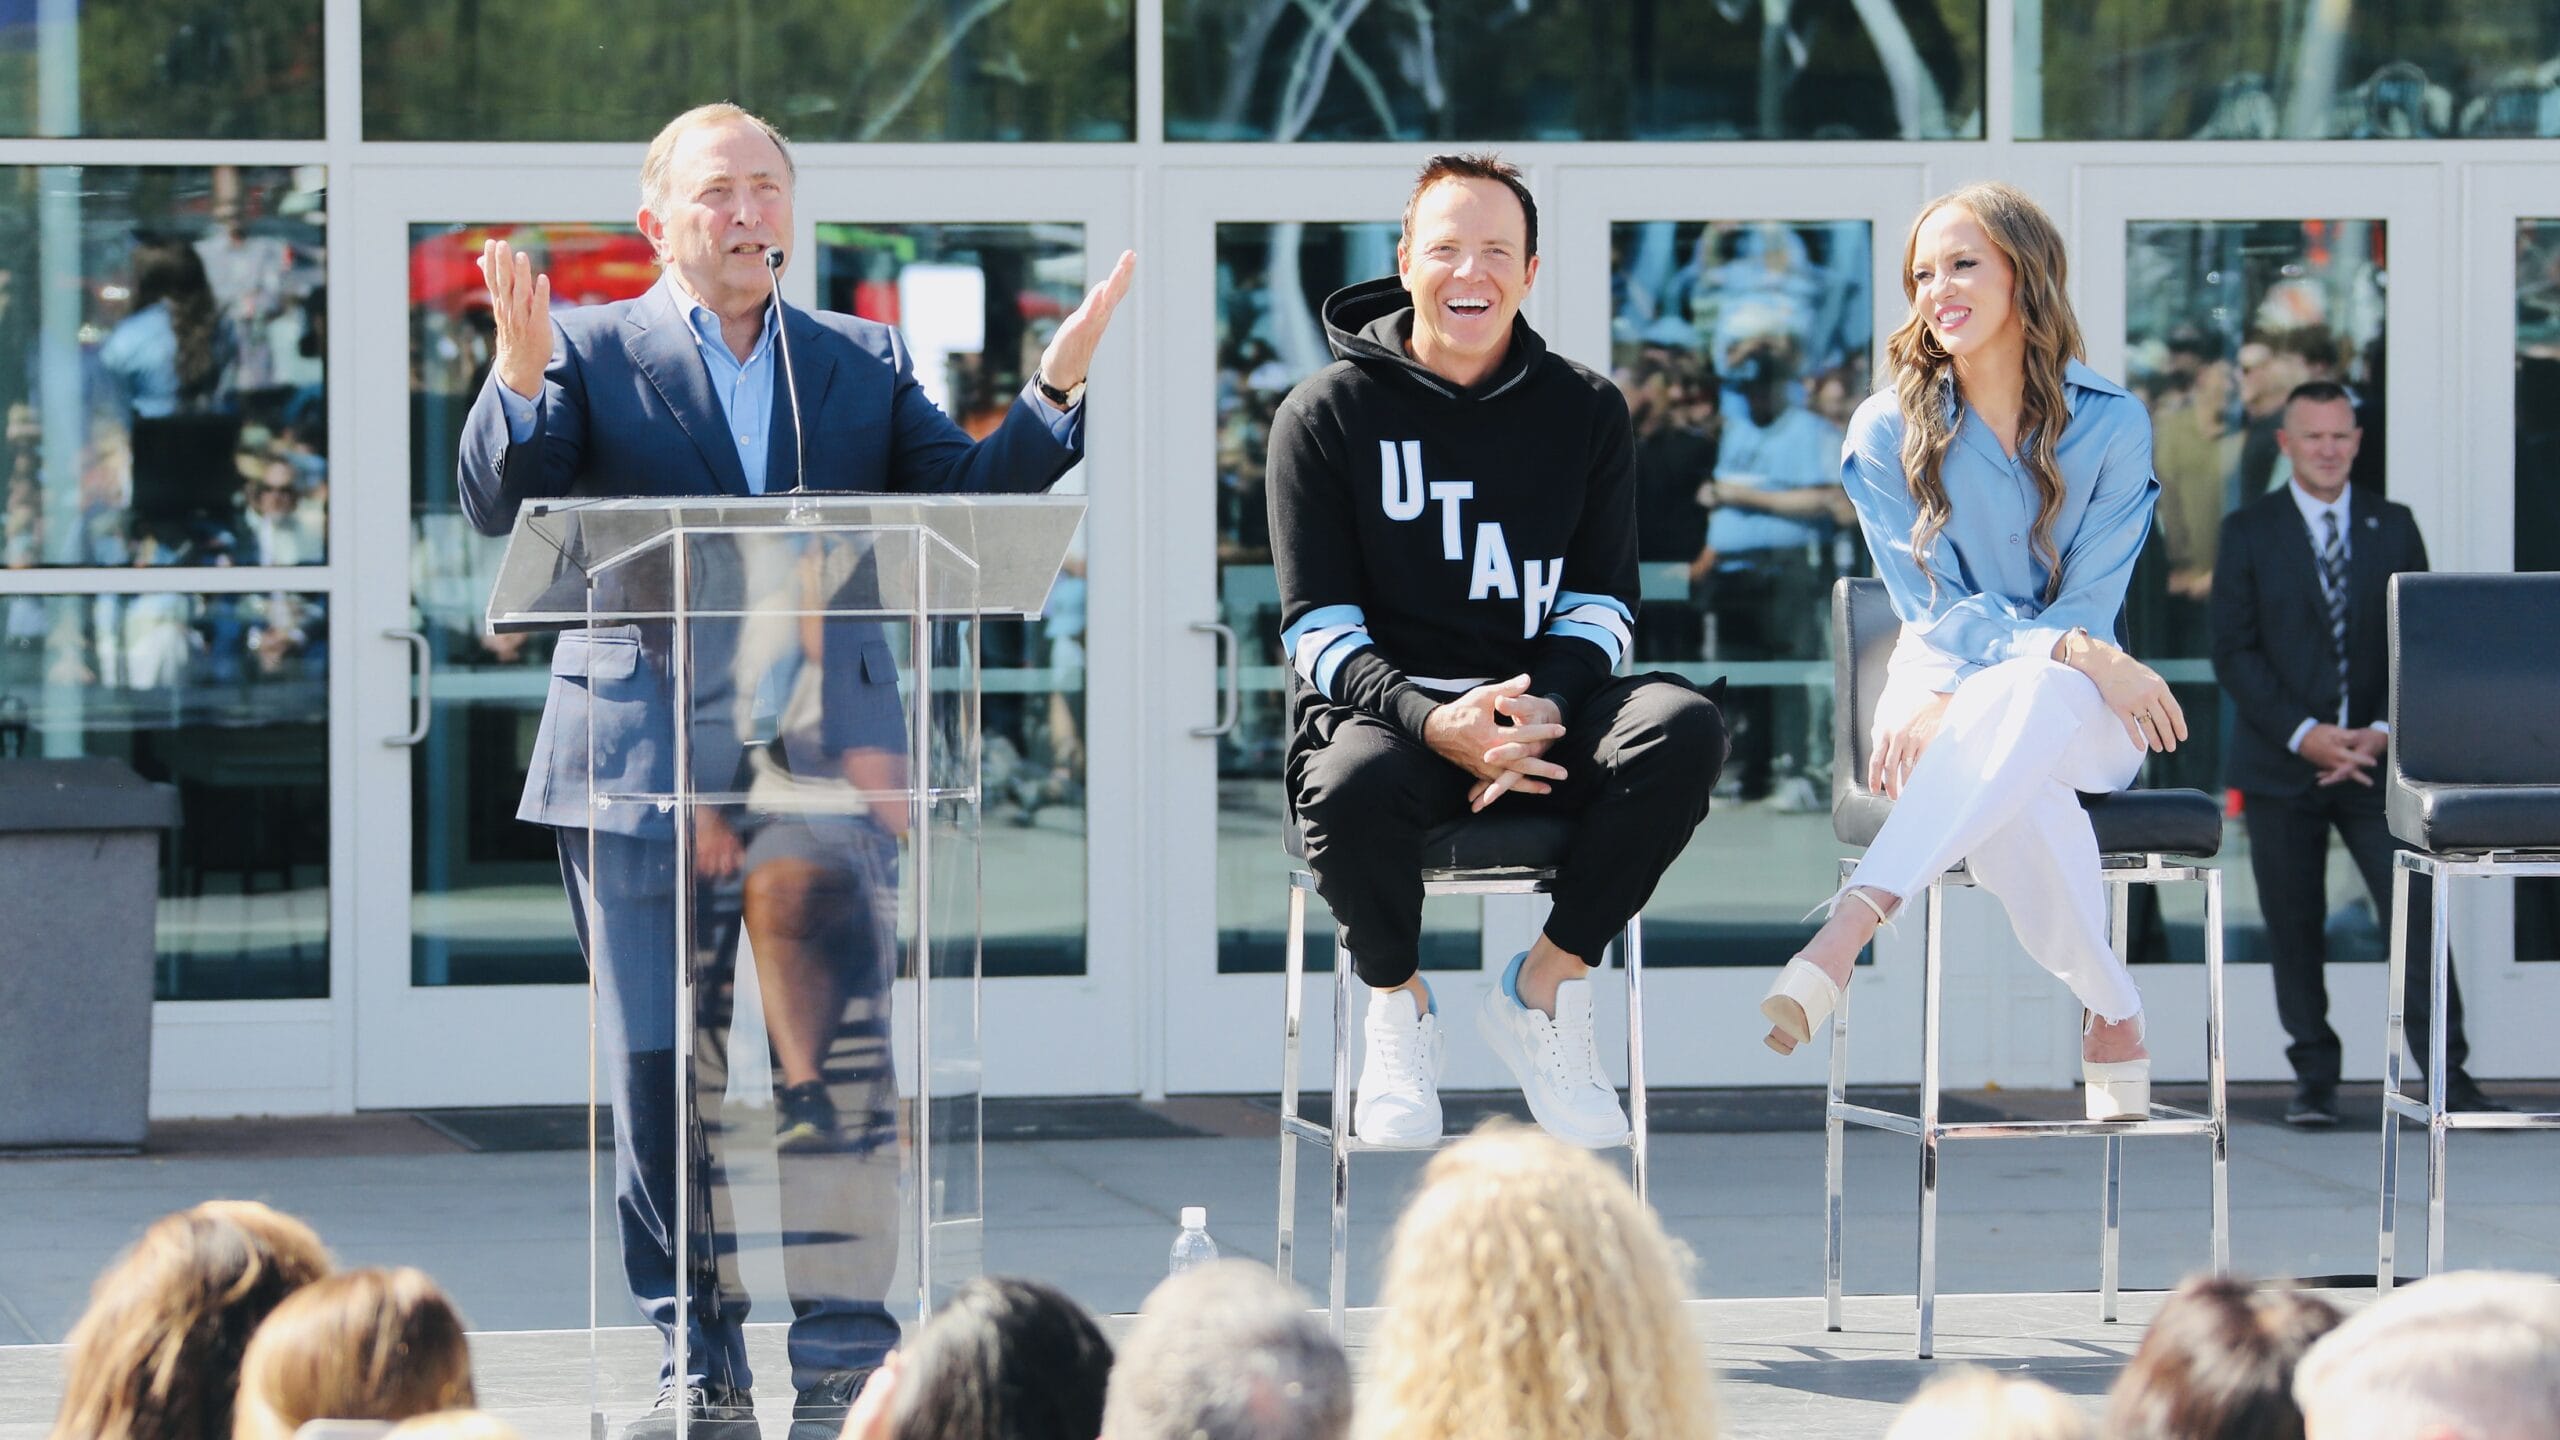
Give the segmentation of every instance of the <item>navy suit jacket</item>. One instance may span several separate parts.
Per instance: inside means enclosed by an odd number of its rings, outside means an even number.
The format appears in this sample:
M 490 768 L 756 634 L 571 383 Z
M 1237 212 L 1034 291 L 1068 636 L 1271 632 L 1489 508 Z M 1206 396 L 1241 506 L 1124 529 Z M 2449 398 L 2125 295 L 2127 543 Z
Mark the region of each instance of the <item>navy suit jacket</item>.
M 671 279 L 634 300 L 555 313 L 554 348 L 530 436 L 514 443 L 492 373 L 468 414 L 458 469 L 462 509 L 482 533 L 506 534 L 525 500 L 560 497 L 745 495 L 750 493 L 705 364 Z M 1035 492 L 1052 485 L 1082 454 L 1082 406 L 1053 424 L 1025 390 L 995 433 L 974 442 L 924 395 L 897 330 L 849 315 L 784 308 L 783 332 L 797 370 L 810 490 L 925 493 Z M 587 827 L 589 776 L 621 793 L 663 792 L 673 785 L 673 707 L 664 626 L 629 625 L 562 633 L 518 815 L 524 821 L 572 828 Z M 767 491 L 789 489 L 799 460 L 781 366 L 775 366 Z M 866 626 L 861 655 L 843 670 L 894 699 L 895 668 L 885 641 Z M 696 782 L 726 788 L 735 735 L 697 731 Z M 696 687 L 697 721 L 718 728 L 730 708 Z M 606 828 L 640 834 L 666 822 L 637 816 Z

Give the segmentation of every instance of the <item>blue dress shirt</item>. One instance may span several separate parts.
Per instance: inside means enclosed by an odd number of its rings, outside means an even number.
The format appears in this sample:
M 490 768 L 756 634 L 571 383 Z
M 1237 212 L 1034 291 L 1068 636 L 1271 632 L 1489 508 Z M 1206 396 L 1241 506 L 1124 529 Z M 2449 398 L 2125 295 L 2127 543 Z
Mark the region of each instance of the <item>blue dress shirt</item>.
M 2031 541 L 2038 503 L 2031 471 L 2003 452 L 1987 424 L 1960 400 L 1956 434 L 1941 470 L 1952 512 L 1926 557 L 1914 556 L 1910 539 L 1919 511 L 1904 479 L 1899 452 L 1904 426 L 1893 393 L 1870 396 L 1851 421 L 1842 461 L 1843 481 L 1898 617 L 1950 666 L 1941 691 L 1981 669 L 2010 659 L 2047 656 L 2074 627 L 2112 641 L 2132 570 L 2145 541 L 2159 489 L 2152 472 L 2150 416 L 2128 392 L 2074 360 L 2066 369 L 2065 390 L 2070 416 L 2055 451 L 2066 495 L 2050 535 L 2060 557 L 2061 589 L 2049 605 L 2044 598 L 2052 572 Z
M 1726 420 L 1715 475 L 1719 481 L 1772 491 L 1831 485 L 1842 442 L 1841 430 L 1802 406 L 1790 406 L 1764 426 L 1754 425 L 1745 412 Z M 1721 559 L 1749 563 L 1752 552 L 1803 548 L 1826 541 L 1833 530 L 1829 519 L 1781 515 L 1722 504 L 1710 512 L 1707 544 Z

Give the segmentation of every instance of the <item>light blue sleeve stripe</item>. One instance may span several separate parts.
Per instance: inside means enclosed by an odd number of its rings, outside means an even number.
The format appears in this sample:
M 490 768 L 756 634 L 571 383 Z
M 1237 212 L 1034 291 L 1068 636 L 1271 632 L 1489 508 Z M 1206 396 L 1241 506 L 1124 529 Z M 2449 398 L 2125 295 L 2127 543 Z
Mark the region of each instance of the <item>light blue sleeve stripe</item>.
M 1613 668 L 1623 656 L 1623 649 L 1617 636 L 1604 628 L 1578 621 L 1558 620 L 1550 623 L 1546 629 L 1549 634 L 1583 639 L 1599 647 L 1608 658 Z
M 1313 631 L 1341 626 L 1365 626 L 1365 613 L 1360 606 L 1343 604 L 1318 607 L 1310 611 L 1282 632 L 1281 641 L 1284 652 L 1293 655 L 1301 638 Z
M 1623 601 L 1613 596 L 1589 592 L 1563 591 L 1558 594 L 1551 609 L 1555 613 L 1566 612 L 1580 605 L 1597 605 L 1614 611 L 1623 619 L 1631 623 L 1634 617 L 1631 608 Z
M 1340 667 L 1354 652 L 1373 644 L 1366 632 L 1353 631 L 1340 636 L 1319 655 L 1314 663 L 1312 679 L 1318 690 L 1329 699 L 1334 699 L 1333 682 Z

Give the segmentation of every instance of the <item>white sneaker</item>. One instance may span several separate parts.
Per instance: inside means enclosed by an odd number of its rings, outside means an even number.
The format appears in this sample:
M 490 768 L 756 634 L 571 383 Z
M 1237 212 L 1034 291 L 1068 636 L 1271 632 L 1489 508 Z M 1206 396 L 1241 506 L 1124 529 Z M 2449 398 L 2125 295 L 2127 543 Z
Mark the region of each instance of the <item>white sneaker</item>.
M 1443 1111 L 1437 1088 L 1446 1061 L 1437 1016 L 1422 1009 L 1410 991 L 1371 992 L 1364 1021 L 1365 1053 L 1353 1114 L 1353 1134 L 1364 1143 L 1386 1147 L 1425 1148 L 1436 1144 L 1443 1132 Z
M 1551 1136 L 1588 1148 L 1604 1148 L 1624 1141 L 1630 1124 L 1613 1088 L 1600 1076 L 1591 1011 L 1594 986 L 1589 979 L 1561 982 L 1556 995 L 1556 1016 L 1552 1019 L 1511 999 L 1497 983 L 1487 994 L 1478 1016 L 1483 1037 L 1517 1077 L 1534 1118 Z

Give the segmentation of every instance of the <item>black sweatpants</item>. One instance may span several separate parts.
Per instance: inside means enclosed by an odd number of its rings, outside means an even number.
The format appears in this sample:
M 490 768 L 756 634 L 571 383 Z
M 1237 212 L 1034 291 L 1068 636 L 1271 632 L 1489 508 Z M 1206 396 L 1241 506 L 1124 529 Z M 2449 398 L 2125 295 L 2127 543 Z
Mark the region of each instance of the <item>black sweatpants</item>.
M 1610 680 L 1567 718 L 1567 732 L 1545 756 L 1568 772 L 1548 795 L 1507 792 L 1484 813 L 1554 812 L 1581 817 L 1574 842 L 1560 868 L 1545 934 L 1558 947 L 1596 965 L 1605 947 L 1640 909 L 1701 822 L 1729 747 L 1720 705 L 1675 675 L 1643 674 Z M 1465 815 L 1472 777 L 1387 720 L 1346 707 L 1320 706 L 1302 720 L 1288 760 L 1287 780 L 1319 892 L 1332 909 L 1360 980 L 1376 988 L 1401 985 L 1416 973 L 1423 904 L 1420 861 L 1423 838 L 1434 827 Z
M 2400 846 L 2390 833 L 2378 793 L 2347 783 L 2289 796 L 2245 793 L 2244 810 L 2261 910 L 2265 918 L 2279 1017 L 2289 1036 L 2288 1057 L 2302 1086 L 2333 1089 L 2340 1079 L 2341 1043 L 2327 1020 L 2325 923 L 2328 911 L 2326 882 L 2328 836 L 2333 827 L 2345 844 L 2368 889 L 2387 946 L 2392 924 L 2392 856 Z M 2432 1004 L 2429 971 L 2431 912 L 2427 886 L 2413 874 L 2404 993 L 2405 1038 L 2422 1071 L 2427 1066 Z M 2459 984 L 2449 975 L 2448 1038 L 2449 1080 L 2458 1085 L 2468 1057 Z

